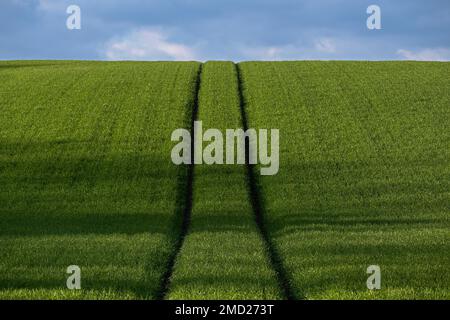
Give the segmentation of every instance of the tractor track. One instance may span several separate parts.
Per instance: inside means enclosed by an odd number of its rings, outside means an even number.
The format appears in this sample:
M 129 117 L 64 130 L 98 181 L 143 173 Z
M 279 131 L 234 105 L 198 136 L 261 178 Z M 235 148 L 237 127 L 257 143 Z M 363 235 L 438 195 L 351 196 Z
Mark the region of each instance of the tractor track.
M 178 200 L 177 211 L 176 224 L 180 229 L 178 236 L 174 241 L 174 248 L 168 260 L 166 270 L 162 277 L 160 287 L 156 296 L 156 300 L 162 300 L 166 298 L 169 292 L 171 278 L 174 271 L 176 260 L 181 250 L 190 225 L 193 204 L 194 164 L 192 160 L 191 163 L 187 167 L 187 173 L 179 175 L 178 180 L 178 189 L 177 198 Z M 200 64 L 196 80 L 195 89 L 195 93 L 190 122 L 190 131 L 192 138 L 194 135 L 194 121 L 196 121 L 198 116 L 199 105 L 198 101 L 199 97 L 202 69 L 203 64 Z M 191 145 L 191 156 L 194 157 L 194 142 Z
M 281 258 L 277 250 L 275 245 L 270 236 L 266 225 L 264 204 L 256 173 L 255 172 L 255 165 L 249 164 L 249 143 L 245 143 L 245 148 L 247 175 L 247 181 L 249 194 L 255 220 L 259 232 L 262 238 L 272 267 L 276 274 L 279 287 L 283 295 L 286 300 L 295 300 L 296 298 L 291 287 L 288 275 Z M 243 93 L 243 83 L 242 76 L 239 65 L 235 63 L 238 82 L 238 89 L 242 122 L 244 131 L 249 130 L 248 119 L 246 112 L 246 104 Z

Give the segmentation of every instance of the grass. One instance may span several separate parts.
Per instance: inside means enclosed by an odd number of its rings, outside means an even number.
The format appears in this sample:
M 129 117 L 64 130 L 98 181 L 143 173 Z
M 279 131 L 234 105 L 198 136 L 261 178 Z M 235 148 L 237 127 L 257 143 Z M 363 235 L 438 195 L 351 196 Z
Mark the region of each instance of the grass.
M 170 287 L 169 299 L 278 299 L 280 295 L 274 272 L 271 268 L 263 242 L 254 219 L 246 185 L 246 168 L 242 165 L 204 165 L 195 167 L 193 206 L 189 231 L 176 263 Z M 230 62 L 207 62 L 203 67 L 199 97 L 199 109 L 198 120 L 202 121 L 204 132 L 209 128 L 216 128 L 224 132 L 227 128 L 242 128 L 242 120 L 240 114 L 240 103 L 235 65 Z
M 185 175 L 185 168 L 174 166 L 170 160 L 171 142 L 168 138 L 174 129 L 185 126 L 192 110 L 199 63 L 105 63 L 83 62 L 1 62 L 0 67 L 0 107 L 2 111 L 0 119 L 0 219 L 1 223 L 0 248 L 0 298 L 25 299 L 29 298 L 50 299 L 66 298 L 101 299 L 117 298 L 128 299 L 154 298 L 158 294 L 161 278 L 165 271 L 168 257 L 173 249 L 173 241 L 178 235 L 179 206 L 177 194 Z M 66 268 L 74 263 L 82 268 L 82 290 L 73 294 L 66 289 Z
M 386 62 L 240 62 L 239 73 L 232 62 L 210 62 L 203 64 L 199 80 L 200 63 L 138 62 L 0 61 L 0 299 L 251 299 L 282 299 L 291 294 L 298 299 L 450 299 L 450 215 L 450 133 L 449 129 L 450 81 L 449 63 Z M 178 128 L 191 128 L 193 116 L 203 121 L 203 128 L 234 129 L 243 127 L 243 114 L 250 129 L 280 129 L 280 172 L 274 176 L 261 176 L 242 165 L 175 166 L 171 161 L 171 133 Z M 75 264 L 82 268 L 82 291 L 66 290 L 66 267 Z M 366 286 L 368 265 L 380 265 L 382 290 L 369 291 Z
M 450 96 L 449 63 L 372 62 L 301 62 L 257 63 L 250 62 L 241 64 L 246 109 L 250 127 L 280 129 L 280 171 L 276 177 L 260 177 L 268 228 L 284 263 L 297 298 L 319 299 L 450 299 L 449 255 L 450 247 L 449 192 L 450 136 L 448 132 Z M 366 289 L 366 268 L 373 264 L 381 266 L 382 291 L 372 292 Z

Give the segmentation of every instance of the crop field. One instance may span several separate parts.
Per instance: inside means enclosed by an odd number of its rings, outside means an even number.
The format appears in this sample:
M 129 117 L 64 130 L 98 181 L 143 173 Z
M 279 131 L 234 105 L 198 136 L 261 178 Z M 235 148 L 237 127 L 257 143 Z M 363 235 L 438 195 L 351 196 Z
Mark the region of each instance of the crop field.
M 175 239 L 179 232 L 179 207 L 177 196 L 185 178 L 186 170 L 165 160 L 171 149 L 170 134 L 174 129 L 190 124 L 185 122 L 193 107 L 199 63 L 88 63 L 47 62 L 43 63 L 1 63 L 0 68 L 0 109 L 0 218 L 1 222 L 0 243 L 0 298 L 101 298 L 156 298 Z M 82 270 L 82 291 L 70 291 L 66 289 L 66 267 L 77 264 Z
M 195 168 L 193 205 L 190 230 L 186 238 L 175 268 L 169 299 L 218 299 L 222 298 L 239 299 L 276 299 L 281 297 L 274 272 L 271 267 L 253 217 L 252 209 L 246 186 L 246 171 L 244 165 L 204 165 Z M 221 130 L 229 128 L 242 128 L 237 78 L 235 65 L 230 62 L 207 62 L 203 67 L 200 86 L 198 120 L 202 121 L 203 129 L 214 128 Z
M 287 270 L 295 297 L 311 299 L 420 298 L 450 298 L 450 221 L 450 90 L 450 64 L 438 63 L 308 62 L 256 63 L 241 63 L 245 102 L 250 127 L 280 128 L 280 171 L 277 176 L 260 178 L 265 204 L 268 228 Z M 365 285 L 368 275 L 364 272 L 369 265 L 380 265 L 382 277 L 382 290 L 369 291 Z
M 394 62 L 213 62 L 136 62 L 0 61 L 0 299 L 450 299 L 450 130 L 450 63 Z M 239 128 L 280 129 L 280 170 L 275 176 L 260 176 L 258 166 L 230 164 L 175 165 L 171 160 L 171 132 L 182 127 L 192 132 L 194 121 L 202 121 L 203 131 L 212 128 L 222 131 Z M 66 288 L 67 266 L 81 266 L 81 291 Z M 368 290 L 366 269 L 371 265 L 381 266 L 381 290 Z

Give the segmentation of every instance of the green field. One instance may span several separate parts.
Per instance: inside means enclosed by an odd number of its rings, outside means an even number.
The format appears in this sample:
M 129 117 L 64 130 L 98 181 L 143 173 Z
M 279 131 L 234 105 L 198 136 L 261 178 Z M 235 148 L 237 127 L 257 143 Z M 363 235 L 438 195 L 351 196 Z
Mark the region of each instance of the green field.
M 0 299 L 423 299 L 450 299 L 450 130 L 450 63 L 390 62 L 245 62 L 237 65 L 230 62 L 134 62 L 0 61 Z M 178 128 L 191 129 L 194 120 L 202 120 L 204 128 L 280 129 L 280 170 L 276 176 L 259 176 L 259 169 L 240 165 L 215 165 L 175 166 L 171 161 L 171 133 Z M 82 271 L 82 291 L 66 289 L 67 266 L 78 265 Z M 369 291 L 366 286 L 368 265 L 381 266 L 382 290 Z
M 245 101 L 250 127 L 280 128 L 280 172 L 274 177 L 261 177 L 268 227 L 288 271 L 296 298 L 320 299 L 423 298 L 450 298 L 450 190 L 450 63 L 301 62 L 261 63 L 249 63 L 241 64 Z M 366 268 L 370 265 L 379 265 L 382 273 L 382 291 L 368 291 L 366 285 Z
M 194 193 L 191 227 L 175 267 L 169 298 L 174 299 L 276 299 L 281 297 L 277 285 L 275 274 L 266 255 L 263 242 L 258 233 L 246 187 L 246 171 L 244 165 L 204 165 L 195 168 Z M 207 62 L 203 67 L 199 97 L 199 112 L 197 120 L 201 120 L 205 131 L 209 128 L 215 128 L 223 131 L 229 128 L 242 128 L 237 78 L 235 65 L 230 62 Z
M 0 63 L 0 107 L 2 111 L 0 119 L 0 218 L 1 222 L 0 247 L 0 298 L 154 298 L 160 289 L 160 283 L 179 231 L 181 204 L 177 201 L 178 189 L 183 188 L 186 174 L 185 168 L 173 166 L 170 160 L 171 142 L 168 138 L 174 129 L 188 125 L 195 95 L 195 87 L 199 64 L 195 63 L 80 63 L 47 62 L 43 63 Z M 66 289 L 66 267 L 77 264 L 82 270 L 82 290 L 74 292 Z

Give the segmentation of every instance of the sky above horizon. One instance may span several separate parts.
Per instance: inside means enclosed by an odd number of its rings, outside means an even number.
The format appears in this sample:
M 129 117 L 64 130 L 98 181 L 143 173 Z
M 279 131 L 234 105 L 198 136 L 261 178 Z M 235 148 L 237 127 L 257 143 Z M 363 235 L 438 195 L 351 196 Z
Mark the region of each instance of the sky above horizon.
M 0 60 L 66 59 L 85 60 L 229 60 L 237 61 L 252 60 L 409 60 L 450 61 L 450 0 L 324 0 L 270 0 L 95 0 L 0 0 Z M 66 21 L 69 16 L 66 12 L 68 5 L 78 5 L 81 10 L 81 30 L 69 30 L 66 26 Z M 365 24 L 369 15 L 366 11 L 369 5 L 378 5 L 381 9 L 381 30 L 369 30 Z

